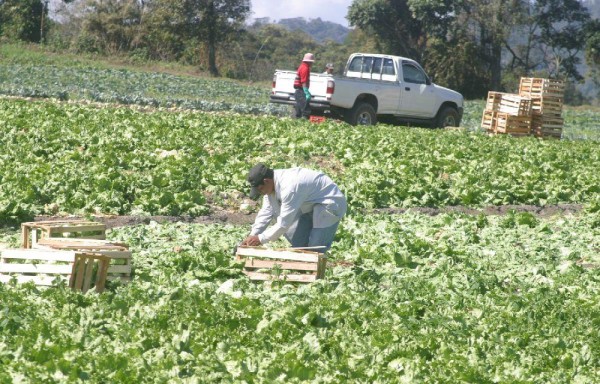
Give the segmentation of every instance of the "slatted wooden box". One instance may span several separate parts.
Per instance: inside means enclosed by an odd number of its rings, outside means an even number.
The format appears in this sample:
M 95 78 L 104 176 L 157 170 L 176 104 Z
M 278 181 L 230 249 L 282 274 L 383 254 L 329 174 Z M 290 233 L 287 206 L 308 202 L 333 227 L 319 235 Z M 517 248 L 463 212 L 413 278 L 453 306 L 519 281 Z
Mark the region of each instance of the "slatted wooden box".
M 495 117 L 497 112 L 493 111 L 494 110 L 485 109 L 482 116 L 481 127 L 490 133 L 495 133 L 494 118 Z
M 75 237 L 91 239 L 105 239 L 106 226 L 102 223 L 79 220 L 67 220 L 63 221 L 48 221 L 28 222 L 22 223 L 22 248 L 30 248 L 37 243 L 38 239 L 44 238 L 63 237 Z
M 539 115 L 534 115 L 532 122 L 532 133 L 537 137 L 544 137 L 561 138 L 564 123 L 564 119 L 560 117 L 553 116 Z
M 488 94 L 485 110 L 494 111 L 499 111 L 499 108 L 502 97 L 505 93 L 501 92 L 489 91 Z
M 505 113 L 498 112 L 494 119 L 494 125 L 496 133 L 500 133 L 509 134 L 515 136 L 526 136 L 531 134 L 531 128 L 532 116 L 516 116 Z
M 71 238 L 43 238 L 38 241 L 34 248 L 38 249 L 59 250 L 70 250 L 87 253 L 91 252 L 97 254 L 107 256 L 110 260 L 110 264 L 108 268 L 107 275 L 108 280 L 119 280 L 124 283 L 131 281 L 132 261 L 132 253 L 129 249 L 128 245 L 123 243 L 113 242 L 106 240 Z
M 527 97 L 554 97 L 563 98 L 565 85 L 564 81 L 555 79 L 536 78 L 522 77 L 520 80 L 519 91 L 519 95 Z
M 262 247 L 250 247 L 238 246 L 236 253 L 236 260 L 244 264 L 243 271 L 251 280 L 260 281 L 277 281 L 307 283 L 313 282 L 324 277 L 326 266 L 327 258 L 323 253 L 292 249 L 275 250 Z
M 68 282 L 71 288 L 85 292 L 95 285 L 96 292 L 103 292 L 105 285 L 106 275 L 110 259 L 103 255 L 70 251 L 65 251 L 34 249 L 5 249 L 0 254 L 0 282 L 6 283 L 14 279 L 19 283 L 32 282 L 37 285 L 48 286 L 58 279 Z
M 530 116 L 532 109 L 532 102 L 531 98 L 521 96 L 513 94 L 503 94 L 501 97 L 500 103 L 498 107 L 498 112 L 506 113 L 517 116 Z
M 562 114 L 563 102 L 563 98 L 553 97 L 532 97 L 532 110 L 533 114 L 548 116 L 560 117 Z

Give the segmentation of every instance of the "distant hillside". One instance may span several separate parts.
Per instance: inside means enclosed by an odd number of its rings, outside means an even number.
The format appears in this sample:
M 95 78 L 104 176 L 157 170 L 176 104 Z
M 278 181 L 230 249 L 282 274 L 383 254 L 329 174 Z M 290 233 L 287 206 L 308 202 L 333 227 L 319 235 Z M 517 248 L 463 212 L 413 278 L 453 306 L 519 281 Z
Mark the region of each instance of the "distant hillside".
M 255 24 L 277 24 L 282 26 L 291 31 L 300 30 L 311 36 L 315 40 L 320 43 L 321 43 L 329 39 L 339 43 L 343 43 L 347 36 L 350 30 L 342 25 L 328 21 L 324 21 L 320 18 L 306 20 L 305 18 L 301 17 L 293 18 L 282 19 L 278 21 L 272 21 L 268 18 L 260 18 L 255 20 Z

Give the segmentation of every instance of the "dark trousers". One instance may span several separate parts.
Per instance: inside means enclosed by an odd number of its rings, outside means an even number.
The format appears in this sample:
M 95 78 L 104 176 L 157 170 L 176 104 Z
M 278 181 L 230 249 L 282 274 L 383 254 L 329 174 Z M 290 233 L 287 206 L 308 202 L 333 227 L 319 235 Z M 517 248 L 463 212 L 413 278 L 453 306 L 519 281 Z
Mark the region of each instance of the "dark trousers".
M 308 119 L 310 115 L 311 109 L 310 111 L 310 106 L 306 99 L 305 92 L 301 89 L 296 89 L 294 95 L 296 103 L 295 106 L 295 118 L 304 118 Z
M 330 249 L 340 222 L 337 222 L 329 227 L 323 228 L 313 228 L 313 212 L 309 212 L 304 214 L 301 214 L 288 230 L 284 236 L 290 242 L 292 247 L 307 247 L 324 246 L 324 248 L 316 249 L 315 251 L 323 253 Z

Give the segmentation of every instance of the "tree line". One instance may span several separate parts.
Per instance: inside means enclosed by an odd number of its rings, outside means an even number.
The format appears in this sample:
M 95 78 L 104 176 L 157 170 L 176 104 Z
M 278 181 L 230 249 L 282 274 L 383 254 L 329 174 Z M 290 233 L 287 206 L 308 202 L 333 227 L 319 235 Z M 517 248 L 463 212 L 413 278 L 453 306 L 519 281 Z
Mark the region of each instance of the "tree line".
M 583 81 L 582 64 L 588 65 L 587 77 L 600 87 L 600 21 L 592 17 L 586 1 L 567 0 L 353 0 L 347 15 L 352 30 L 342 44 L 329 39 L 319 43 L 306 33 L 262 20 L 248 25 L 252 10 L 250 0 L 58 0 L 57 17 L 48 19 L 48 0 L 0 0 L 0 39 L 7 41 L 16 40 L 41 43 L 52 49 L 103 55 L 121 55 L 136 60 L 177 61 L 197 66 L 213 75 L 257 81 L 270 79 L 275 68 L 294 69 L 305 51 L 315 52 L 319 63 L 334 62 L 338 73 L 342 71 L 346 59 L 351 52 L 366 51 L 406 56 L 419 61 L 438 83 L 460 91 L 466 98 L 483 98 L 489 90 L 514 90 L 521 76 L 564 78 L 571 84 Z M 574 101 L 577 96 L 573 93 L 568 96 Z

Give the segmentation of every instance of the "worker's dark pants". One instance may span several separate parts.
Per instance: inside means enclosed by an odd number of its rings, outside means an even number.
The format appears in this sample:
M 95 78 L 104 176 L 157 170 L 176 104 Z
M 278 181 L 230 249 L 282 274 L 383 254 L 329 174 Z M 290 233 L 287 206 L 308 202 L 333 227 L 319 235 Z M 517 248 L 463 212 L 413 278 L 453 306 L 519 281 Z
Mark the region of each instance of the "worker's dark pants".
M 325 247 L 314 251 L 325 253 L 331 247 L 339 224 L 339 222 L 325 228 L 313 228 L 313 212 L 309 212 L 300 215 L 284 236 L 290 242 L 292 247 L 308 247 L 323 246 Z
M 295 90 L 294 96 L 296 101 L 295 108 L 295 118 L 304 118 L 308 119 L 310 115 L 310 106 L 306 99 L 305 93 L 302 88 Z

